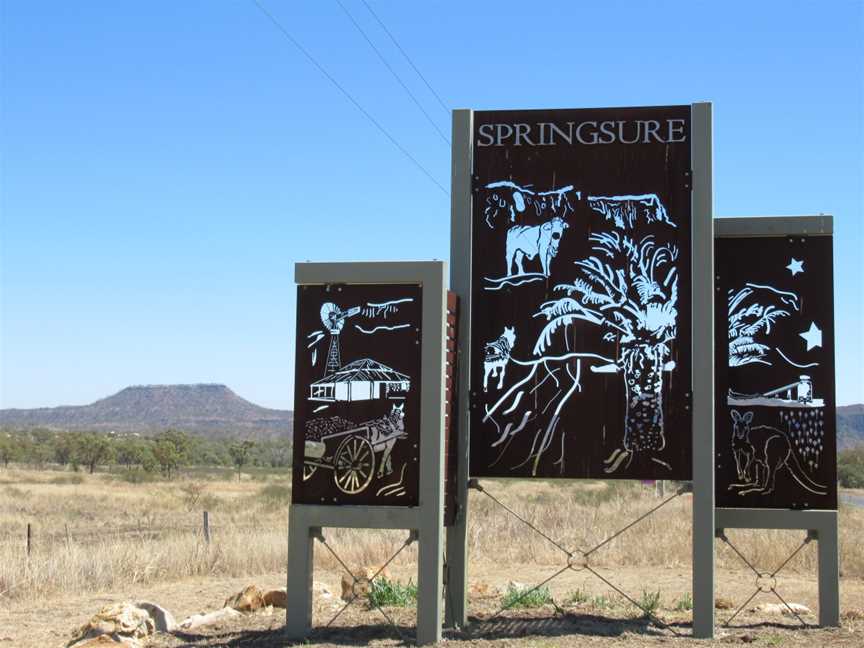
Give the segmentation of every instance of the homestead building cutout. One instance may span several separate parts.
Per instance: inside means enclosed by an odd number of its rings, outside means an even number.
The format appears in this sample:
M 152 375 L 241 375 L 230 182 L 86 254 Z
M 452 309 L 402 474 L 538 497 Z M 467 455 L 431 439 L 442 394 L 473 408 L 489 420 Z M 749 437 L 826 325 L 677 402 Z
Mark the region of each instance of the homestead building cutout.
M 335 401 L 359 401 L 364 400 L 404 398 L 410 387 L 410 377 L 374 360 L 366 358 L 354 361 L 310 385 L 310 400 L 334 402 Z

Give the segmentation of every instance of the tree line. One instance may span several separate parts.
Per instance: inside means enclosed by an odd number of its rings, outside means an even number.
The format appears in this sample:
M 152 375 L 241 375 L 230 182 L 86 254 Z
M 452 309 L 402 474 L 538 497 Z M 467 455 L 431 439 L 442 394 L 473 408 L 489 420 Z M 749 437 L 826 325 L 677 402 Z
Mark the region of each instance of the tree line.
M 10 463 L 26 464 L 36 468 L 45 467 L 51 464 L 92 473 L 101 468 L 113 467 L 171 478 L 183 467 L 233 467 L 239 471 L 252 467 L 274 469 L 291 467 L 291 443 L 290 439 L 248 440 L 194 436 L 179 430 L 167 430 L 151 436 L 83 431 L 60 431 L 44 429 L 0 429 L 0 466 L 8 468 Z M 864 445 L 838 452 L 838 479 L 841 486 L 849 488 L 864 488 Z
M 841 486 L 849 488 L 864 488 L 864 445 L 858 445 L 856 447 L 838 452 L 838 480 Z
M 44 429 L 0 429 L 0 466 L 8 468 L 11 462 L 25 464 L 38 468 L 52 464 L 93 473 L 99 468 L 114 467 L 171 478 L 183 467 L 193 466 L 210 467 L 233 467 L 240 471 L 248 467 L 287 468 L 291 466 L 291 443 L 289 439 L 254 440 L 230 438 L 213 438 L 190 435 L 184 431 L 169 429 L 150 436 L 89 431 L 60 431 Z

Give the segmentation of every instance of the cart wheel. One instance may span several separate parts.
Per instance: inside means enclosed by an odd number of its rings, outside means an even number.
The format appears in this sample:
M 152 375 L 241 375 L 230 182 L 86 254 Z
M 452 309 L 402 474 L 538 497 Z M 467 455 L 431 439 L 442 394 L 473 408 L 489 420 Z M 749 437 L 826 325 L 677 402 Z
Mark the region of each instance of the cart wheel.
M 375 464 L 375 455 L 372 445 L 364 436 L 350 436 L 343 440 L 337 449 L 334 460 L 334 479 L 338 488 L 346 494 L 355 494 L 364 490 L 370 483 L 374 474 Z
M 309 480 L 315 473 L 317 469 L 317 466 L 303 463 L 303 473 L 302 477 L 303 481 Z

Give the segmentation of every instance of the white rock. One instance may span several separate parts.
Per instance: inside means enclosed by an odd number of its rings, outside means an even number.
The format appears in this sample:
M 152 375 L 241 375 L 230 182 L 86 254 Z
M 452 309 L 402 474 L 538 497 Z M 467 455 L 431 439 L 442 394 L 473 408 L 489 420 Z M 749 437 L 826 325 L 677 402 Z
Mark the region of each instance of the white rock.
M 219 610 L 203 614 L 199 614 L 191 616 L 180 623 L 178 627 L 183 630 L 189 630 L 221 621 L 236 618 L 244 615 L 231 607 L 226 607 Z
M 768 603 L 758 605 L 750 610 L 752 612 L 777 615 L 794 616 L 794 614 L 802 615 L 811 613 L 810 609 L 802 604 L 794 603 L 789 603 L 788 607 L 781 603 Z
M 147 611 L 127 602 L 107 605 L 98 612 L 83 626 L 79 629 L 77 641 L 97 638 L 101 636 L 106 636 L 106 645 L 110 645 L 109 637 L 119 641 L 128 638 L 134 639 L 151 635 L 155 630 L 155 623 Z
M 176 628 L 177 624 L 176 620 L 168 610 L 152 602 L 143 601 L 135 603 L 136 606 L 147 611 L 154 623 L 156 632 L 163 632 L 167 633 L 171 632 Z

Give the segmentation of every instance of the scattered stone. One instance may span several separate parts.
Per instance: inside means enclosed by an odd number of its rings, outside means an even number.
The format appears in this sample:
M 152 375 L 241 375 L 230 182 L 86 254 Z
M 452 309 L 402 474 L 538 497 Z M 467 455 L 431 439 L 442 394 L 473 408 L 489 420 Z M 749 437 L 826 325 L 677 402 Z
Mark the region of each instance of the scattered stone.
M 152 635 L 155 631 L 155 624 L 148 611 L 129 603 L 119 603 L 110 605 L 104 607 L 85 624 L 81 627 L 72 643 L 80 643 L 84 640 L 94 639 L 107 635 L 108 639 L 102 641 L 122 642 L 128 639 L 136 639 Z M 101 645 L 111 645 L 110 642 Z M 97 642 L 92 646 L 99 646 Z
M 313 593 L 323 599 L 329 599 L 333 597 L 332 592 L 322 583 L 318 581 L 313 581 Z
M 225 607 L 221 609 L 209 613 L 193 615 L 181 622 L 177 627 L 182 630 L 190 630 L 222 621 L 237 618 L 243 615 L 232 607 Z
M 224 608 L 232 608 L 240 612 L 249 613 L 253 612 L 265 606 L 262 592 L 254 585 L 249 585 L 239 592 L 225 600 Z
M 728 609 L 732 609 L 735 607 L 733 602 L 729 598 L 717 597 L 715 600 L 715 609 L 723 610 Z
M 356 583 L 349 574 L 344 574 L 341 579 L 341 599 L 346 602 L 350 601 L 356 598 L 363 598 L 368 596 L 370 582 L 365 578 L 358 575 Z
M 774 615 L 794 616 L 794 614 L 802 615 L 811 613 L 810 609 L 801 604 L 795 603 L 789 603 L 788 607 L 780 603 L 768 603 L 758 605 L 750 609 L 750 612 Z
M 756 641 L 757 640 L 756 636 L 749 634 L 745 634 L 740 637 L 741 642 L 744 643 L 752 643 Z
M 512 580 L 508 582 L 507 589 L 510 590 L 522 591 L 530 588 L 524 583 Z
M 343 601 L 350 601 L 356 596 L 356 598 L 364 598 L 368 596 L 369 591 L 373 577 L 380 579 L 392 580 L 388 570 L 379 566 L 371 566 L 367 567 L 354 568 L 353 573 L 357 579 L 356 584 L 350 575 L 344 573 L 341 580 L 341 597 Z
M 844 611 L 841 615 L 841 619 L 847 621 L 857 621 L 864 620 L 864 609 L 849 609 Z
M 138 608 L 145 610 L 149 615 L 153 621 L 156 632 L 170 633 L 176 628 L 177 624 L 176 620 L 168 610 L 152 602 L 142 601 L 135 604 Z
M 287 588 L 281 588 L 283 589 L 272 590 L 263 594 L 262 599 L 265 606 L 271 606 L 275 608 L 287 608 Z

